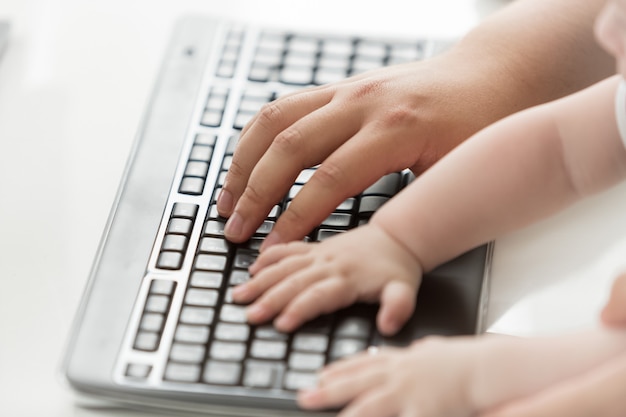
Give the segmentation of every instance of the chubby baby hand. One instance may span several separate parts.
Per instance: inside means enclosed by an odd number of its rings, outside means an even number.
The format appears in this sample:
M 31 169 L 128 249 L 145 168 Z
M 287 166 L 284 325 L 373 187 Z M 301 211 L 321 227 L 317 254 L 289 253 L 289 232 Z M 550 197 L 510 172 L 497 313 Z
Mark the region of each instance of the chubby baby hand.
M 414 311 L 417 290 L 421 281 L 422 269 L 417 259 L 400 244 L 392 238 L 379 226 L 368 224 L 318 243 L 294 242 L 274 245 L 262 252 L 250 269 L 253 278 L 233 290 L 233 300 L 240 303 L 252 303 L 247 311 L 249 321 L 256 324 L 275 318 L 274 325 L 278 330 L 286 332 L 292 331 L 305 322 L 323 313 L 329 313 L 357 302 L 380 302 L 380 307 L 377 319 L 377 326 L 382 334 L 390 335 L 398 331 Z

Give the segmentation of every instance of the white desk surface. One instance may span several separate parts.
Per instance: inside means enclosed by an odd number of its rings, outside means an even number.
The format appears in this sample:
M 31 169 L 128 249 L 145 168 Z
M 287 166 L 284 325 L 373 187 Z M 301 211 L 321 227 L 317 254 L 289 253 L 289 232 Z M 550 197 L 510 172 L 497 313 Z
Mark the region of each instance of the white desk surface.
M 10 19 L 13 26 L 8 49 L 0 59 L 0 280 L 0 416 L 115 416 L 136 414 L 120 411 L 87 411 L 74 406 L 71 392 L 59 383 L 56 374 L 70 325 L 80 297 L 129 151 L 175 17 L 187 12 L 202 12 L 266 23 L 315 29 L 365 33 L 460 36 L 498 5 L 498 0 L 396 0 L 374 1 L 212 0 L 119 0 L 97 1 L 59 0 L 4 0 L 0 5 L 0 18 Z M 626 185 L 622 185 L 544 222 L 497 240 L 492 271 L 492 288 L 487 323 L 490 331 L 517 334 L 544 334 L 593 324 L 610 282 L 609 262 L 598 261 L 626 232 Z

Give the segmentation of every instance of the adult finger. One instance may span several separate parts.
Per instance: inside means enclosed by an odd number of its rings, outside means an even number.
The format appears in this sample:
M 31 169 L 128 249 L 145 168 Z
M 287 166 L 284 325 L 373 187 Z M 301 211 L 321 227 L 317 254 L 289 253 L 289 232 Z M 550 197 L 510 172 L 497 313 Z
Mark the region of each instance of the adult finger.
M 262 250 L 274 244 L 299 239 L 320 223 L 340 204 L 348 198 L 359 193 L 386 174 L 408 166 L 408 157 L 397 150 L 389 150 L 390 144 L 382 132 L 376 132 L 368 128 L 364 128 L 342 145 L 323 162 L 290 203 L 288 207 L 278 219 L 272 231 L 263 243 Z M 394 134 L 388 131 L 389 136 Z
M 331 103 L 301 118 L 277 134 L 263 155 L 254 155 L 245 162 L 245 166 L 235 164 L 231 169 L 236 173 L 249 174 L 249 177 L 240 176 L 237 184 L 228 184 L 228 178 L 224 186 L 232 196 L 235 208 L 226 225 L 225 230 L 226 237 L 236 243 L 248 238 L 256 229 L 272 206 L 279 201 L 293 183 L 302 169 L 316 165 L 323 160 L 359 129 L 359 116 L 344 106 Z M 246 137 L 252 137 L 254 127 L 252 127 Z M 341 123 L 328 123 L 333 120 L 341 120 Z M 247 170 L 258 160 L 251 172 Z
M 530 397 L 524 398 L 503 406 L 492 412 L 482 415 L 482 417 L 532 417 L 555 416 L 582 417 L 621 417 L 626 415 L 626 397 L 625 393 L 626 381 L 626 353 L 606 362 L 601 366 L 551 388 L 542 391 Z
M 241 132 L 231 165 L 224 182 L 223 188 L 218 198 L 217 207 L 221 216 L 230 217 L 235 203 L 245 188 L 252 170 L 270 146 L 277 135 L 300 119 L 327 104 L 332 99 L 332 89 L 311 90 L 287 96 L 266 104 L 248 123 Z

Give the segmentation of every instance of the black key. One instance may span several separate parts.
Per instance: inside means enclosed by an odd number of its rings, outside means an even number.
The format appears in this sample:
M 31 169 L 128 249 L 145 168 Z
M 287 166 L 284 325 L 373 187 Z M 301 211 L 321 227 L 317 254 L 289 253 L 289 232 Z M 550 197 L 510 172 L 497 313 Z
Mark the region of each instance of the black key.
M 362 194 L 365 195 L 383 195 L 391 197 L 397 193 L 400 188 L 401 182 L 401 173 L 393 173 L 384 176 L 371 186 L 365 190 Z

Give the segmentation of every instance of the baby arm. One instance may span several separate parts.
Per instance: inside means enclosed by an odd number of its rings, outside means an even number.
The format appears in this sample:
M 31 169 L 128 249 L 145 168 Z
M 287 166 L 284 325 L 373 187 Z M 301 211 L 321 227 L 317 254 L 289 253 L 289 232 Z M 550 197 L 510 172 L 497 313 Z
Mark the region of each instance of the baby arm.
M 615 184 L 626 176 L 626 150 L 620 138 L 615 118 L 614 101 L 619 77 L 612 77 L 571 96 L 515 114 L 500 121 L 481 131 L 450 153 L 373 216 L 371 223 L 383 229 L 417 258 L 425 272 L 475 246 L 555 213 L 582 198 Z
M 413 309 L 414 298 L 422 273 L 478 245 L 551 214 L 587 195 L 607 187 L 626 175 L 626 151 L 617 130 L 614 112 L 614 98 L 618 78 L 614 77 L 566 98 L 513 115 L 483 130 L 448 154 L 376 213 L 368 225 L 316 245 L 277 245 L 262 253 L 251 269 L 254 278 L 232 294 L 237 302 L 249 302 L 264 294 L 249 308 L 250 322 L 260 322 L 279 315 L 275 324 L 280 330 L 290 331 L 306 320 L 357 301 L 382 301 L 377 326 L 385 334 L 396 332 Z
M 512 400 L 530 395 L 559 382 L 579 375 L 601 365 L 624 350 L 626 346 L 626 332 L 599 328 L 580 333 L 550 338 L 523 339 L 503 336 L 461 337 L 449 338 L 431 337 L 417 342 L 407 349 L 382 348 L 377 355 L 363 354 L 332 364 L 321 373 L 318 387 L 299 393 L 299 405 L 309 409 L 347 406 L 339 417 L 377 417 L 384 415 L 435 417 L 471 416 Z

